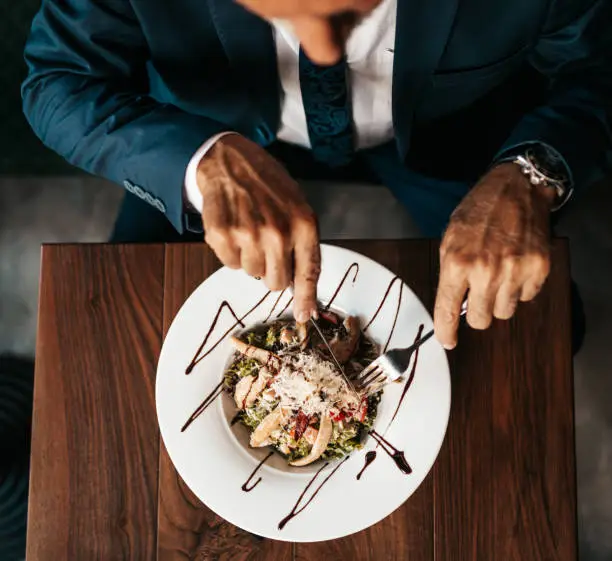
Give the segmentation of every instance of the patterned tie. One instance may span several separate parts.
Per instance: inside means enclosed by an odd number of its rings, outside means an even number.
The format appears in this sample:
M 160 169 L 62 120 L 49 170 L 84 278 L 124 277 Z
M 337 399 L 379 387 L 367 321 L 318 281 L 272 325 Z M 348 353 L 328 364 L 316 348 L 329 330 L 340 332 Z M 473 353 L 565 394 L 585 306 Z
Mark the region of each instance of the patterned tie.
M 312 152 L 315 159 L 332 167 L 340 167 L 351 162 L 354 152 L 354 142 L 351 103 L 347 85 L 347 64 L 344 58 L 332 66 L 319 66 L 309 60 L 302 50 L 300 50 L 299 61 L 300 83 Z

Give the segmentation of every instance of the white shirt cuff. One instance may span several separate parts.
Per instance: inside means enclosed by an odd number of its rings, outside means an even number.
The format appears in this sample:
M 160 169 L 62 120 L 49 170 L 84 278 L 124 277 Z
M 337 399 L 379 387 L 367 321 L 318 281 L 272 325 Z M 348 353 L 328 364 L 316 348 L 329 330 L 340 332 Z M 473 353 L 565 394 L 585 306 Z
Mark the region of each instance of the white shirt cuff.
M 197 211 L 201 213 L 203 208 L 203 198 L 197 183 L 197 171 L 200 161 L 219 139 L 229 134 L 237 134 L 230 131 L 220 133 L 212 137 L 202 144 L 191 159 L 187 167 L 184 183 L 186 197 L 189 202 Z

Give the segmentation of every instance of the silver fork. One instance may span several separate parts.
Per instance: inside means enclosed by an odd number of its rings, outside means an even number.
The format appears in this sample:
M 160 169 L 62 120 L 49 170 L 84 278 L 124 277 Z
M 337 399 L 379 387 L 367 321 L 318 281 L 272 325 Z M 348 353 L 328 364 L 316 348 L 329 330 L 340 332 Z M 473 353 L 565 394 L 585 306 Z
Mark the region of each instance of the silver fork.
M 353 380 L 353 385 L 357 391 L 369 394 L 379 391 L 385 384 L 396 381 L 405 373 L 409 366 L 412 356 L 417 349 L 434 335 L 433 329 L 420 337 L 416 342 L 407 348 L 393 349 L 385 353 L 379 357 L 359 373 Z M 461 308 L 460 317 L 465 315 L 467 311 L 467 301 L 464 301 Z

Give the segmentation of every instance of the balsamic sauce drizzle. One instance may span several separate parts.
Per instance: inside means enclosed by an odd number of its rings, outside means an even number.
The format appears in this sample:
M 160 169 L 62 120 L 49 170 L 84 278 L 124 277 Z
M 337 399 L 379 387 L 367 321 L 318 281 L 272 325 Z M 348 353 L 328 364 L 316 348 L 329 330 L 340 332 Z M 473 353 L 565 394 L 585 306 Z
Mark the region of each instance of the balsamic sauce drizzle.
M 309 505 L 327 482 L 336 472 L 350 457 L 346 457 L 341 461 L 340 461 L 315 490 L 308 500 L 302 505 L 300 504 L 308 491 L 319 475 L 329 464 L 327 461 L 314 475 L 306 486 L 288 515 L 279 522 L 278 529 L 282 530 L 288 522 L 308 507 Z
M 412 384 L 415 376 L 417 364 L 419 359 L 419 352 L 421 347 L 419 345 L 415 351 L 413 357 L 413 362 L 411 371 L 407 380 L 404 386 L 401 396 L 397 405 L 394 413 L 386 428 L 385 432 L 387 431 L 395 419 L 404 400 L 408 391 Z M 424 325 L 422 323 L 418 329 L 414 344 L 416 344 L 420 339 L 424 329 Z
M 404 473 L 408 475 L 412 472 L 412 469 L 406 460 L 404 452 L 397 449 L 382 436 L 372 429 L 369 434 L 376 440 L 378 444 L 393 460 L 398 468 Z M 370 460 L 370 464 L 374 459 L 375 457 Z M 376 454 L 375 450 L 373 454 Z
M 280 293 L 269 313 L 267 317 L 264 319 L 262 323 L 267 323 L 275 310 L 281 299 L 284 295 L 287 289 L 283 289 Z
M 396 310 L 393 323 L 387 340 L 382 350 L 381 354 L 384 354 L 387 350 L 394 332 L 402 302 L 404 284 L 398 275 L 391 280 L 381 301 L 376 311 L 370 320 L 363 329 L 365 332 L 377 318 L 389 296 L 391 290 L 394 284 L 399 280 L 400 284 L 399 292 Z
M 374 450 L 373 450 L 366 452 L 365 463 L 363 467 L 356 477 L 357 480 L 361 480 L 360 479 L 362 475 L 370 464 L 376 459 L 377 452 Z
M 328 311 L 335 300 L 347 279 L 352 269 L 355 269 L 355 271 L 352 282 L 354 284 L 357 278 L 359 271 L 359 264 L 354 261 L 349 267 L 345 273 L 336 290 L 327 304 L 324 308 L 325 311 Z
M 224 382 L 222 380 L 203 401 L 197 409 L 195 410 L 181 429 L 181 432 L 184 432 L 205 410 L 214 402 L 216 398 L 220 396 L 223 391 L 222 387 Z
M 420 347 L 417 347 L 414 354 L 414 357 L 411 371 L 405 384 L 401 395 L 393 415 L 384 432 L 386 434 L 395 419 L 411 385 L 414 379 L 419 356 Z M 376 458 L 377 453 L 376 451 L 381 445 L 381 441 L 377 440 L 372 431 L 370 433 L 377 442 L 377 445 L 374 450 L 370 451 L 366 454 L 365 462 L 363 467 L 356 477 L 358 481 L 365 471 Z M 424 327 L 422 323 L 418 329 L 414 342 L 415 345 L 421 337 Z M 399 469 L 408 474 L 413 470 L 404 471 L 396 459 L 390 454 L 396 463 Z M 406 462 L 406 466 L 410 467 L 404 458 L 403 462 Z M 404 453 L 402 451 L 400 456 L 404 457 Z
M 288 301 L 284 307 L 276 316 L 276 318 L 280 318 L 282 316 L 292 303 L 294 299 L 293 296 L 288 300 Z
M 224 339 L 233 329 L 239 325 L 245 327 L 243 320 L 246 318 L 266 300 L 271 293 L 269 290 L 255 305 L 240 318 L 237 316 L 230 304 L 226 301 L 222 302 L 204 339 L 186 370 L 185 373 L 190 374 L 198 363 L 208 356 Z M 226 307 L 237 321 L 203 354 L 201 354 L 205 347 L 218 321 L 222 311 Z
M 249 484 L 252 480 L 256 474 L 269 459 L 274 455 L 274 451 L 271 451 L 257 466 L 254 470 L 250 475 L 246 482 L 241 487 L 242 491 L 247 492 L 247 493 L 251 491 L 263 480 L 260 476 L 256 482 L 249 487 Z

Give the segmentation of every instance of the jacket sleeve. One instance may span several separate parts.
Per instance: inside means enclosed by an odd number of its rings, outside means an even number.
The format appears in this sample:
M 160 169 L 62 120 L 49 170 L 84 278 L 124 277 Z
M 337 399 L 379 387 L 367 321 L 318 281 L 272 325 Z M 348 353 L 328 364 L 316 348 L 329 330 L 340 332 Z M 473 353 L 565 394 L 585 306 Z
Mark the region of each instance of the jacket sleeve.
M 535 48 L 531 61 L 535 68 L 552 80 L 548 103 L 528 114 L 519 122 L 499 154 L 511 152 L 518 146 L 538 142 L 551 146 L 562 156 L 571 173 L 574 185 L 578 188 L 594 180 L 605 173 L 612 142 L 612 2 L 608 0 L 557 0 L 552 2 L 551 13 L 544 31 Z
M 184 230 L 183 189 L 186 168 L 192 156 L 206 139 L 224 130 L 226 126 L 212 119 L 187 113 L 172 105 L 159 103 L 149 97 L 146 66 L 149 55 L 146 40 L 128 0 L 44 0 L 41 9 L 34 19 L 25 52 L 29 73 L 22 87 L 24 113 L 35 132 L 44 143 L 78 167 L 134 189 L 143 198 L 163 212 L 179 232 Z

